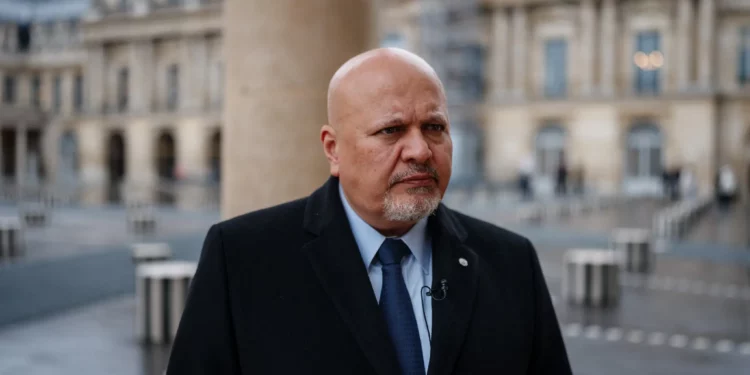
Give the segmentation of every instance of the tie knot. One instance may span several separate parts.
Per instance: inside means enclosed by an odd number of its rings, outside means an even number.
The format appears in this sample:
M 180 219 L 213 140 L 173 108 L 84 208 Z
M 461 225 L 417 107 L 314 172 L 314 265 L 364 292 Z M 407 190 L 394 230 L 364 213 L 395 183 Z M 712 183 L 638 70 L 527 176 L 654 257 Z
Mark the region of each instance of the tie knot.
M 378 251 L 378 257 L 382 265 L 386 266 L 391 265 L 399 265 L 404 256 L 409 255 L 410 250 L 406 244 L 400 239 L 394 239 L 386 238 Z

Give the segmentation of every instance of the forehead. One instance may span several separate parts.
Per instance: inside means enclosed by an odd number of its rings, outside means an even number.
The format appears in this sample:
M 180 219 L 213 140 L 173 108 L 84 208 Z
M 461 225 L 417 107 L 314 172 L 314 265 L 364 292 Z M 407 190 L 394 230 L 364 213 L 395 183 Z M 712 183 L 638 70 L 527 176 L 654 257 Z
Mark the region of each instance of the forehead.
M 445 106 L 445 98 L 440 86 L 433 77 L 421 72 L 397 70 L 376 72 L 364 76 L 364 80 L 358 85 L 355 102 L 360 106 L 367 106 L 371 111 L 392 113 L 401 112 L 405 114 L 417 114 L 427 112 L 443 111 Z

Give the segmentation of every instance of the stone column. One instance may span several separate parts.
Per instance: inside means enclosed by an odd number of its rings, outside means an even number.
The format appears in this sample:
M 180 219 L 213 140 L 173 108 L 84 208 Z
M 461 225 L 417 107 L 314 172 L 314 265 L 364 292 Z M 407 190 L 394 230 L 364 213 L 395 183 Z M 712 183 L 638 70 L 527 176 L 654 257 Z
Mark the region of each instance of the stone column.
M 3 148 L 4 143 L 3 142 L 3 128 L 1 124 L 0 126 L 0 189 L 1 191 L 4 187 L 3 185 L 4 181 L 5 173 L 4 154 L 5 152 Z M 2 82 L 1 78 L 3 77 L 0 77 L 0 82 Z
M 687 90 L 691 84 L 691 72 L 693 57 L 692 49 L 693 43 L 692 33 L 693 11 L 693 0 L 680 0 L 678 3 L 678 14 L 676 40 L 677 43 L 676 50 L 677 55 L 675 61 L 676 65 L 678 90 L 683 91 Z
M 580 82 L 580 91 L 581 95 L 588 96 L 592 94 L 593 89 L 595 60 L 594 59 L 596 48 L 595 40 L 596 26 L 596 14 L 594 4 L 594 0 L 581 0 L 580 17 L 581 37 L 579 47 L 579 53 L 580 61 L 578 65 L 578 71 Z
M 26 180 L 27 158 L 27 148 L 28 144 L 27 137 L 27 128 L 25 123 L 19 123 L 16 128 L 16 143 L 15 147 L 16 155 L 16 165 L 15 167 L 16 171 L 15 179 L 19 194 L 23 192 Z
M 176 131 L 175 137 L 176 147 L 176 165 L 182 172 L 185 179 L 189 181 L 204 181 L 207 173 L 206 165 L 207 155 L 207 148 L 209 140 L 209 135 L 204 125 L 201 121 L 191 119 L 181 122 Z
M 491 63 L 492 90 L 491 99 L 496 99 L 504 97 L 508 94 L 509 64 L 511 51 L 510 48 L 510 30 L 509 15 L 507 9 L 503 8 L 496 8 L 492 15 L 492 34 Z
M 620 45 L 617 41 L 617 29 L 616 0 L 603 0 L 602 9 L 600 19 L 600 39 L 599 43 L 601 55 L 600 56 L 600 90 L 602 95 L 613 95 L 615 90 L 615 78 L 616 48 Z
M 340 65 L 350 58 L 371 47 L 371 6 L 367 0 L 323 0 L 302 2 L 295 0 L 226 0 L 225 4 L 224 35 L 227 73 L 223 131 L 224 144 L 222 162 L 223 181 L 222 190 L 222 217 L 229 217 L 308 195 L 328 178 L 329 171 L 319 138 L 320 126 L 327 122 L 326 99 L 328 82 Z
M 180 64 L 180 79 L 179 86 L 180 96 L 180 108 L 191 111 L 201 110 L 205 109 L 207 84 L 206 86 L 208 53 L 206 37 L 201 36 L 185 37 L 182 41 L 182 56 Z
M 87 121 L 81 123 L 78 127 L 77 136 L 80 165 L 80 175 L 84 185 L 92 186 L 98 186 L 103 185 L 106 181 L 106 152 L 108 148 L 108 140 L 105 136 L 103 124 L 95 121 Z
M 70 116 L 73 112 L 74 102 L 74 90 L 75 70 L 71 69 L 67 69 L 61 72 L 62 81 L 61 88 L 61 113 L 66 116 Z
M 527 11 L 523 6 L 518 6 L 512 9 L 512 20 L 513 26 L 512 36 L 513 44 L 513 56 L 512 85 L 514 96 L 517 98 L 524 98 L 526 94 L 526 66 L 528 62 L 527 49 L 528 40 Z
M 157 179 L 155 166 L 156 162 L 155 156 L 156 140 L 150 121 L 144 120 L 131 121 L 127 126 L 125 133 L 125 155 L 126 175 L 125 179 L 128 186 L 133 187 L 138 190 L 144 187 L 148 187 L 155 183 Z
M 699 11 L 699 20 L 698 25 L 699 29 L 697 63 L 697 76 L 699 87 L 704 90 L 711 90 L 713 83 L 713 63 L 715 56 L 714 41 L 716 12 L 715 9 L 715 0 L 700 0 Z
M 153 44 L 151 40 L 137 40 L 132 42 L 130 46 L 129 72 L 129 98 L 131 111 L 140 114 L 150 112 L 153 92 L 152 87 L 154 71 Z
M 99 44 L 87 48 L 87 59 L 84 76 L 85 78 L 85 93 L 84 98 L 89 114 L 98 114 L 102 112 L 106 90 L 105 77 L 105 53 L 103 45 Z
M 55 186 L 57 181 L 57 176 L 60 147 L 59 149 L 61 135 L 62 125 L 59 121 L 54 121 L 44 126 L 41 134 L 40 155 L 41 159 L 40 161 L 44 166 L 46 174 L 44 182 L 49 186 Z

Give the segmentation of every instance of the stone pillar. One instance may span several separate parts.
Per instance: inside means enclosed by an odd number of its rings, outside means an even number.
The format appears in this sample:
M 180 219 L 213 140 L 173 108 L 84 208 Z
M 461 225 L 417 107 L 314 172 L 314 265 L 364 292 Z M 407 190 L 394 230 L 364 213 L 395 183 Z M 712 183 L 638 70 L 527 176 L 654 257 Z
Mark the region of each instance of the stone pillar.
M 0 189 L 1 191 L 4 187 L 5 169 L 4 158 L 4 154 L 5 152 L 3 148 L 3 128 L 1 124 L 0 126 Z M 2 82 L 1 78 L 3 77 L 0 77 L 0 82 Z
M 40 149 L 41 149 L 41 158 L 40 162 L 43 163 L 46 172 L 45 183 L 49 186 L 55 186 L 57 179 L 58 164 L 60 152 L 60 147 L 59 149 L 61 135 L 62 125 L 59 121 L 53 121 L 42 129 Z
M 616 0 L 603 0 L 602 9 L 600 19 L 600 34 L 601 38 L 599 42 L 600 50 L 601 54 L 600 59 L 600 90 L 602 95 L 613 95 L 615 90 L 615 68 L 617 47 L 620 45 L 617 41 L 617 29 Z
M 78 128 L 77 136 L 80 165 L 80 174 L 83 184 L 97 186 L 103 185 L 106 181 L 106 153 L 108 146 L 108 140 L 105 136 L 103 124 L 95 121 L 88 121 L 80 124 Z
M 89 114 L 98 114 L 102 112 L 103 108 L 106 89 L 105 84 L 105 53 L 103 45 L 99 44 L 87 48 L 87 59 L 84 76 L 85 78 L 85 95 L 84 99 L 87 104 Z
M 131 111 L 141 114 L 150 112 L 153 92 L 152 87 L 154 71 L 153 45 L 151 40 L 136 40 L 131 43 L 130 48 L 129 71 L 129 98 Z
M 16 165 L 15 167 L 16 171 L 15 179 L 19 194 L 22 193 L 26 182 L 27 156 L 27 148 L 28 144 L 27 137 L 27 128 L 25 123 L 19 123 L 16 128 L 16 143 L 15 147 L 16 155 Z
M 693 42 L 692 24 L 693 20 L 693 0 L 682 0 L 678 2 L 678 14 L 676 40 L 677 44 L 676 52 L 677 54 L 675 61 L 676 65 L 678 90 L 683 91 L 689 89 L 691 82 L 691 75 L 693 56 L 692 50 Z
M 713 83 L 713 62 L 715 57 L 714 40 L 716 11 L 715 0 L 700 0 L 699 11 L 699 20 L 698 25 L 699 29 L 697 63 L 697 76 L 699 87 L 704 90 L 711 90 Z
M 179 86 L 180 94 L 180 107 L 184 110 L 195 111 L 204 109 L 206 101 L 207 81 L 207 62 L 208 58 L 207 41 L 205 37 L 201 36 L 192 36 L 183 38 L 181 51 L 182 55 L 180 66 L 180 79 Z
M 224 35 L 227 73 L 223 131 L 222 183 L 222 217 L 229 217 L 308 195 L 328 178 L 329 171 L 319 138 L 320 127 L 327 122 L 326 99 L 328 82 L 340 65 L 350 58 L 371 47 L 371 4 L 366 0 L 319 0 L 314 2 L 291 0 L 226 0 L 225 4 Z
M 526 94 L 526 66 L 528 62 L 527 53 L 528 36 L 527 17 L 527 10 L 522 6 L 518 6 L 512 9 L 512 20 L 513 56 L 512 85 L 514 96 L 517 98 L 523 98 Z
M 494 9 L 492 16 L 492 30 L 491 67 L 492 89 L 491 99 L 497 99 L 508 95 L 509 66 L 510 58 L 510 30 L 509 15 L 507 9 L 503 8 Z
M 147 187 L 156 182 L 155 154 L 156 142 L 155 136 L 152 131 L 152 124 L 146 120 L 136 120 L 128 124 L 125 133 L 125 148 L 126 180 L 128 185 L 137 188 Z
M 203 181 L 207 174 L 206 164 L 207 156 L 207 147 L 210 140 L 209 135 L 201 121 L 190 119 L 182 122 L 176 130 L 175 140 L 176 144 L 176 165 L 182 172 L 185 179 L 189 181 Z
M 581 40 L 579 46 L 579 53 L 580 61 L 578 65 L 578 71 L 580 82 L 580 91 L 581 95 L 587 96 L 592 95 L 594 78 L 594 67 L 595 65 L 594 56 L 596 49 L 595 39 L 596 27 L 596 14 L 594 4 L 594 0 L 582 0 L 581 4 L 580 13 Z
M 32 84 L 32 75 L 28 73 L 18 73 L 16 77 L 15 87 L 16 93 L 15 103 L 20 106 L 27 107 L 32 107 L 32 99 L 31 101 L 32 92 L 31 88 Z
M 67 69 L 61 72 L 62 81 L 61 88 L 61 113 L 66 116 L 70 116 L 73 112 L 74 102 L 74 90 L 75 70 L 71 69 Z

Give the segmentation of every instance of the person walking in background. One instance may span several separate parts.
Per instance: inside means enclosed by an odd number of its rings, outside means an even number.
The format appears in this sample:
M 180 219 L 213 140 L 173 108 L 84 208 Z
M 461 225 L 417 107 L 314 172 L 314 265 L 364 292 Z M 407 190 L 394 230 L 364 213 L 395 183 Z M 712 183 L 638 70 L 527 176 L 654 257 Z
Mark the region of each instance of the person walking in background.
M 567 194 L 568 173 L 568 169 L 565 162 L 563 154 L 561 154 L 560 160 L 556 172 L 556 180 L 555 191 L 558 196 L 563 196 Z
M 532 181 L 534 169 L 534 161 L 532 156 L 528 155 L 522 159 L 519 168 L 519 188 L 521 193 L 522 199 L 527 200 L 533 198 Z
M 737 184 L 734 172 L 729 165 L 725 164 L 720 169 L 718 174 L 717 191 L 719 207 L 724 210 L 727 210 L 736 197 Z

